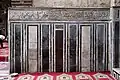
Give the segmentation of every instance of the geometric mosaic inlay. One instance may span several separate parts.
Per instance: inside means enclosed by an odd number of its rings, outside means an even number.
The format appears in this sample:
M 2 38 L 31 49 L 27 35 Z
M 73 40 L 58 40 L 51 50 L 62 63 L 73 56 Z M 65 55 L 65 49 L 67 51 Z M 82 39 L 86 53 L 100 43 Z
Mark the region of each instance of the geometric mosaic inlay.
M 34 78 L 34 76 L 27 74 L 29 75 L 24 75 L 19 77 L 17 80 L 33 80 Z
M 86 74 L 81 73 L 79 74 L 78 74 L 74 77 L 76 77 L 76 80 L 93 80 L 91 76 Z
M 45 74 L 40 76 L 36 79 L 39 80 L 53 80 L 53 76 L 52 76 L 48 74 Z
M 102 79 L 106 79 L 113 80 L 109 78 L 111 77 L 109 77 L 105 74 L 99 73 L 97 73 L 92 76 L 94 76 L 96 80 Z
M 71 75 L 66 74 L 62 74 L 58 76 L 57 75 L 57 80 L 73 80 Z

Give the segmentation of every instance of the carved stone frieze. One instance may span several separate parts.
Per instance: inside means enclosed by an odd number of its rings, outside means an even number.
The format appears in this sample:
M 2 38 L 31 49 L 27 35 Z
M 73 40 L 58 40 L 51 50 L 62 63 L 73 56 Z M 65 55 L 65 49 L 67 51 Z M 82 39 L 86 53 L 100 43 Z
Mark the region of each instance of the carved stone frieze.
M 109 9 L 90 9 L 88 10 L 84 9 L 80 10 L 82 9 L 47 9 L 31 10 L 21 10 L 17 9 L 19 10 L 9 10 L 9 20 L 12 21 L 12 20 L 15 21 L 13 20 L 24 21 L 44 21 L 55 20 L 59 21 L 63 20 L 67 21 L 65 20 L 76 20 L 74 21 L 78 20 L 76 21 L 83 20 L 109 20 L 110 13 Z
M 112 6 L 120 6 L 120 0 L 113 0 L 114 5 Z

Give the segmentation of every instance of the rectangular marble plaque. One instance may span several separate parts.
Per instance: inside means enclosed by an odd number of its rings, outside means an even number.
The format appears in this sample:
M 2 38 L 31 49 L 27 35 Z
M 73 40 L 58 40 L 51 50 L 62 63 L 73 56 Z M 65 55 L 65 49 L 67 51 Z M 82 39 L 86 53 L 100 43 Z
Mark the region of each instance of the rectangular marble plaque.
M 85 72 L 90 71 L 90 26 L 82 26 L 82 47 L 81 58 L 82 68 L 82 72 Z
M 29 60 L 28 58 L 29 62 L 29 71 L 32 72 L 37 72 L 37 26 L 36 25 L 34 26 L 27 26 L 28 28 L 28 48 L 29 46 L 28 51 L 28 56 Z

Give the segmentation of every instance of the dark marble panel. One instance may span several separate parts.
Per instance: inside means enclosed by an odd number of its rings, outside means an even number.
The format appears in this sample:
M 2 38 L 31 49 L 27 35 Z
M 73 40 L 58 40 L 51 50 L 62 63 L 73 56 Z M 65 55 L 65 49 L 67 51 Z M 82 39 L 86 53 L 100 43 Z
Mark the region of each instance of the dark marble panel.
M 56 30 L 55 42 L 56 46 L 55 44 L 56 48 L 55 46 L 56 56 L 56 60 L 55 58 L 56 62 L 56 72 L 63 72 L 63 31 L 59 30 Z
M 114 37 L 114 62 L 113 60 L 114 64 L 113 66 L 115 67 L 113 68 L 118 68 L 119 66 L 119 56 L 118 58 L 119 54 L 119 22 L 115 22 Z
M 70 36 L 70 71 L 73 72 L 71 71 L 75 72 L 76 70 L 76 25 L 70 25 L 70 34 L 69 32 Z
M 42 62 L 43 72 L 49 72 L 49 25 L 42 25 Z
M 98 57 L 97 55 L 98 59 L 98 70 L 104 70 L 104 65 L 105 65 L 103 61 L 104 58 L 106 53 L 105 54 L 104 48 L 105 50 L 105 45 L 103 44 L 107 44 L 105 42 L 105 26 L 103 25 L 99 25 L 98 27 L 97 25 L 98 33 L 97 31 L 98 35 L 97 34 L 98 38 L 98 46 L 97 44 L 98 48 Z
M 21 26 L 16 24 L 14 27 L 15 27 L 15 44 L 14 42 L 15 46 L 15 65 L 16 63 L 15 67 L 15 71 L 18 73 L 22 72 L 21 71 L 21 65 L 17 65 L 22 63 L 20 62 L 21 60 L 20 55 L 21 57 Z
M 11 24 L 10 33 L 10 38 L 9 36 L 10 40 L 10 72 L 13 73 L 14 71 L 14 30 L 13 32 L 14 28 L 13 30 L 14 26 L 13 25 L 15 24 L 11 23 L 10 26 Z

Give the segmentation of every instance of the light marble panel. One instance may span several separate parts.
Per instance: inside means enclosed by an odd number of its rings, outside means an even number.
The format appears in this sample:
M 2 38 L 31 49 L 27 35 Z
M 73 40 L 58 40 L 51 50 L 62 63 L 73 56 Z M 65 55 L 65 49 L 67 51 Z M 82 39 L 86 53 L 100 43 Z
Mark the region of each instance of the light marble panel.
M 37 60 L 29 60 L 29 72 L 37 72 Z
M 90 26 L 86 26 L 82 27 L 82 49 L 81 56 L 82 70 L 83 72 L 90 71 Z
M 29 30 L 28 34 L 29 32 L 29 42 L 37 42 L 37 26 L 28 26 Z
M 29 33 L 28 31 L 29 35 L 28 33 L 29 38 L 28 43 L 29 47 L 28 50 L 28 54 L 29 58 L 28 56 L 29 60 L 28 58 L 29 62 L 28 65 L 29 63 L 29 72 L 37 72 L 37 26 L 28 26 L 28 29 Z

